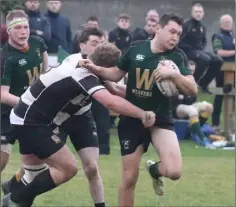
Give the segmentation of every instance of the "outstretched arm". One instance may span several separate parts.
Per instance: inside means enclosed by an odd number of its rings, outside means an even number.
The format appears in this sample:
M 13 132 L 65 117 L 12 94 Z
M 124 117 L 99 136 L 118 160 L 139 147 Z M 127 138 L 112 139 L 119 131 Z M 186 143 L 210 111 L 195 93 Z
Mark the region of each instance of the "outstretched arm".
M 150 127 L 154 124 L 155 120 L 155 114 L 152 112 L 145 111 L 135 106 L 129 102 L 122 98 L 111 94 L 106 89 L 102 89 L 97 91 L 92 94 L 92 97 L 103 105 L 107 108 L 120 114 L 127 116 L 132 116 L 130 117 L 141 119 L 145 127 Z

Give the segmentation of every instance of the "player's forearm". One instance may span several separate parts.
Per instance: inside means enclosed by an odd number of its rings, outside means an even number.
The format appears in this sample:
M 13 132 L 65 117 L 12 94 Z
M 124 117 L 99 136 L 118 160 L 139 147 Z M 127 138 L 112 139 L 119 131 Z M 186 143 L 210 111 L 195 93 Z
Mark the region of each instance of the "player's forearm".
M 179 73 L 175 75 L 172 80 L 174 81 L 177 86 L 177 88 L 178 88 L 186 95 L 193 96 L 197 95 L 198 91 L 197 85 L 192 76 L 191 77 L 189 76 L 184 76 Z
M 117 95 L 124 98 L 126 97 L 126 85 L 122 85 L 116 84 L 115 87 L 116 95 Z
M 145 111 L 135 106 L 129 102 L 124 99 L 117 96 L 113 96 L 112 100 L 111 100 L 110 104 L 107 105 L 107 108 L 111 109 L 113 111 L 117 112 L 117 113 L 125 116 L 129 116 L 134 118 L 143 119 L 145 116 Z
M 3 92 L 1 95 L 1 103 L 5 104 L 9 106 L 13 107 L 19 103 L 20 98 L 16 96 L 9 93 Z
M 125 85 L 121 85 L 113 82 L 107 81 L 104 84 L 105 86 L 109 91 L 111 93 L 114 95 L 116 95 L 124 98 L 126 95 L 126 87 Z
M 217 51 L 217 55 L 221 56 L 222 57 L 230 57 L 235 55 L 235 50 L 225 50 L 221 49 Z

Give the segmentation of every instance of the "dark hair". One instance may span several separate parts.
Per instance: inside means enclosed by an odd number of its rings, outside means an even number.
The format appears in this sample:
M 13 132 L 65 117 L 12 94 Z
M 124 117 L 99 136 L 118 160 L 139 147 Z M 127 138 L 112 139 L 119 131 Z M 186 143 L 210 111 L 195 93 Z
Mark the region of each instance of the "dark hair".
M 103 37 L 104 36 L 104 32 L 101 29 L 97 28 L 85 28 L 81 33 L 79 36 L 78 41 L 80 43 L 84 43 L 88 41 L 90 36 L 92 35 L 100 37 Z
M 98 22 L 100 20 L 95 16 L 90 16 L 89 18 L 88 16 L 87 22 L 90 21 L 94 21 Z
M 127 14 L 123 13 L 124 14 L 120 14 L 118 17 L 118 20 L 122 19 L 129 20 L 131 19 L 131 16 Z
M 175 13 L 169 12 L 171 13 L 166 13 L 163 15 L 161 17 L 159 21 L 159 23 L 162 27 L 166 26 L 169 22 L 169 21 L 173 21 L 182 26 L 184 23 L 184 18 L 181 16 Z

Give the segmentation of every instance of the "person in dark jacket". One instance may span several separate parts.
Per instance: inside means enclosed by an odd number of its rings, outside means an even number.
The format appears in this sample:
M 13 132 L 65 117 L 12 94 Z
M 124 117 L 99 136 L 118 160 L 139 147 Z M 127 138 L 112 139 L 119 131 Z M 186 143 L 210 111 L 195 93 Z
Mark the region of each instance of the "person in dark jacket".
M 38 0 L 28 0 L 26 1 L 25 2 L 25 7 L 26 7 L 25 11 L 27 14 L 29 18 L 30 35 L 35 35 L 40 37 L 45 41 L 49 41 L 51 37 L 51 26 L 49 20 L 45 17 L 43 16 L 39 10 L 39 8 L 40 4 Z
M 235 62 L 235 38 L 233 34 L 233 18 L 229 15 L 223 15 L 220 19 L 220 31 L 217 33 L 213 35 L 212 39 L 213 49 L 216 54 L 221 57 L 222 57 L 225 62 Z M 214 99 L 214 110 L 212 116 L 212 123 L 213 127 L 217 130 L 220 130 L 220 117 L 223 101 L 223 96 L 221 95 L 216 95 Z M 222 71 L 220 71 L 216 78 L 216 86 L 219 87 L 223 87 L 224 83 L 224 75 Z
M 222 59 L 218 56 L 212 53 L 206 52 L 204 50 L 207 43 L 206 38 L 206 29 L 201 22 L 203 18 L 204 14 L 204 10 L 202 4 L 194 4 L 192 7 L 192 18 L 185 23 L 183 27 L 183 31 L 180 42 L 179 47 L 184 50 L 189 60 L 192 60 L 196 62 L 196 70 L 194 76 L 199 85 L 203 91 L 209 93 L 208 86 L 215 76 L 220 70 L 223 63 Z M 203 77 L 203 74 L 207 69 L 207 71 Z
M 149 19 L 145 21 L 147 22 L 146 23 L 143 29 L 137 30 L 134 31 L 132 37 L 132 41 L 143 40 L 153 39 L 154 36 L 157 28 L 158 22 L 157 23 L 156 19 Z
M 132 40 L 131 36 L 131 32 L 129 30 L 130 26 L 130 22 L 131 18 L 129 15 L 125 14 L 120 14 L 118 18 L 117 27 L 111 31 L 109 32 L 108 37 L 109 42 L 113 43 L 120 49 L 122 53 L 128 48 L 131 43 Z
M 71 29 L 70 22 L 68 18 L 60 14 L 60 10 L 62 5 L 61 1 L 49 1 L 48 0 L 47 5 L 48 10 L 45 15 L 49 20 L 51 24 L 51 40 L 47 42 L 48 49 L 48 53 L 57 53 L 58 51 L 58 47 L 60 46 L 66 51 L 69 53 L 71 52 L 72 34 Z

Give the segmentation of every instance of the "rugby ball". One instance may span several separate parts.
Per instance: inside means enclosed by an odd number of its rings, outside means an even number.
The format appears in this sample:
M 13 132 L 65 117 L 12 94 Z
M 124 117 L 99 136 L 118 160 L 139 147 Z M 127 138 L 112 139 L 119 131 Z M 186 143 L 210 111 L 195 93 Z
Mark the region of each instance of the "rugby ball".
M 175 83 L 173 81 L 169 80 L 164 80 L 162 81 L 156 81 L 156 84 L 161 93 L 165 96 L 170 97 L 175 96 L 179 94 L 179 92 L 177 88 Z M 162 60 L 165 62 L 170 65 L 173 70 L 177 70 L 179 73 L 179 69 L 177 65 L 171 60 Z M 159 63 L 157 67 L 157 68 L 159 67 L 161 63 Z

